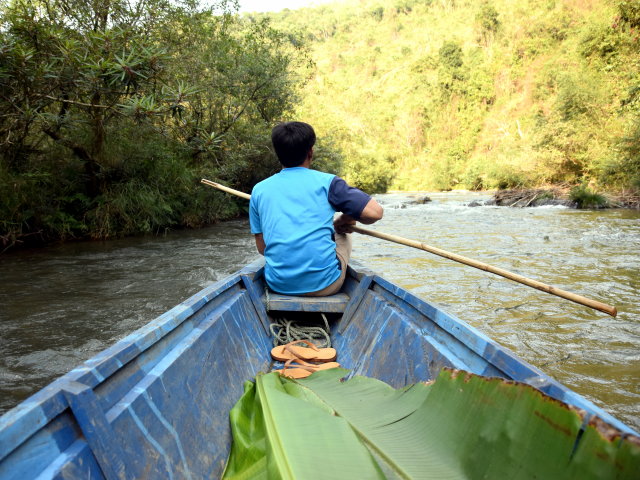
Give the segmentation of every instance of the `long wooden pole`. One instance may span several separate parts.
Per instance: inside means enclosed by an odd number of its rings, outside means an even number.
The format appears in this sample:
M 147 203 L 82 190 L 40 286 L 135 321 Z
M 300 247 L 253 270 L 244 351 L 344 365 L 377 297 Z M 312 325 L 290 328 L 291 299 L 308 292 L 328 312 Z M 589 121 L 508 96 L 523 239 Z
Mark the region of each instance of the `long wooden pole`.
M 615 317 L 617 313 L 616 307 L 605 304 L 534 280 L 508 271 L 494 266 L 459 255 L 413 240 L 397 236 L 353 226 L 353 231 L 362 234 L 422 250 L 484 271 L 492 273 L 539 290 L 603 312 Z M 214 182 L 202 178 L 201 182 L 205 184 L 226 192 L 246 199 L 250 199 L 250 195 Z
M 217 189 L 237 196 L 245 199 L 250 200 L 251 196 L 243 192 L 227 187 L 223 185 L 206 179 L 201 179 L 201 183 L 208 185 Z

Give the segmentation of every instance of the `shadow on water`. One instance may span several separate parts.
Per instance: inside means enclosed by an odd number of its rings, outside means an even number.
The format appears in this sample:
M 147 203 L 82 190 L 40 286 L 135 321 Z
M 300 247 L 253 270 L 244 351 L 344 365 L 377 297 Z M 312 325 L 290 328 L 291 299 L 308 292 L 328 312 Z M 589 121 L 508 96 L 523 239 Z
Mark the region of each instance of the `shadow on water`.
M 614 319 L 606 315 L 501 278 L 413 249 L 361 235 L 354 240 L 354 258 L 401 286 L 456 315 L 634 427 L 640 429 L 640 237 L 640 212 L 624 210 L 578 211 L 555 207 L 512 209 L 500 207 L 467 207 L 468 202 L 489 197 L 470 193 L 429 194 L 433 201 L 424 205 L 412 204 L 409 194 L 388 194 L 377 197 L 385 207 L 385 218 L 371 228 L 424 242 L 618 307 L 619 316 Z M 0 412 L 5 411 L 43 386 L 209 284 L 227 275 L 257 257 L 247 220 L 237 220 L 202 230 L 176 232 L 160 237 L 63 245 L 36 251 L 20 252 L 0 257 L 0 269 L 3 287 L 0 291 Z

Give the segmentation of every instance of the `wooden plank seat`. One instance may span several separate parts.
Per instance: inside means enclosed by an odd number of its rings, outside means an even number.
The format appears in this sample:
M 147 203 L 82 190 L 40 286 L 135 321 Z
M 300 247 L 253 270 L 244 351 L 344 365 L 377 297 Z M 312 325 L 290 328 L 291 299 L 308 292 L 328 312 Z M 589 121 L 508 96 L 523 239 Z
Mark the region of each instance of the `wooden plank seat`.
M 314 312 L 337 313 L 343 313 L 351 298 L 345 293 L 339 293 L 334 295 L 323 297 L 310 297 L 283 295 L 270 292 L 268 306 L 264 293 L 262 299 L 264 303 L 269 311 L 297 311 Z

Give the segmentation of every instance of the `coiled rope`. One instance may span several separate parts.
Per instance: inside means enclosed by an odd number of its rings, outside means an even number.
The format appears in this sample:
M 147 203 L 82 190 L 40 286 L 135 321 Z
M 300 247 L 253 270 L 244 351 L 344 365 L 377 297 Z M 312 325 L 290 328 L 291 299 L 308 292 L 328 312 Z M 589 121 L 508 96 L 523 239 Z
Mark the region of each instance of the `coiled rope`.
M 325 326 L 316 326 L 302 325 L 295 321 L 284 318 L 274 319 L 270 325 L 270 330 L 273 337 L 273 346 L 284 345 L 297 340 L 307 340 L 312 342 L 319 348 L 327 348 L 331 347 L 330 329 L 328 321 L 324 313 L 321 314 Z M 270 303 L 269 290 L 265 286 L 265 306 L 268 312 L 270 309 Z
M 331 341 L 328 322 L 323 312 L 322 317 L 324 321 L 324 327 L 320 326 L 309 326 L 301 325 L 294 321 L 283 318 L 274 320 L 270 325 L 270 330 L 273 337 L 273 346 L 284 345 L 297 340 L 308 340 L 312 342 L 319 348 L 327 348 L 331 347 Z

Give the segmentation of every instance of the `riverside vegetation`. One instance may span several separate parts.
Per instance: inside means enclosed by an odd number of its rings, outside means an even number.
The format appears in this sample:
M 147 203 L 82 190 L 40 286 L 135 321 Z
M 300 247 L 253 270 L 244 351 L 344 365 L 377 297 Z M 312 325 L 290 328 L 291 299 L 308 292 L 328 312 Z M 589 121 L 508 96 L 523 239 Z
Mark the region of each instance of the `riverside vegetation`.
M 102 238 L 157 231 L 176 226 L 195 227 L 240 214 L 243 205 L 197 184 L 204 175 L 248 189 L 257 181 L 275 172 L 276 166 L 266 145 L 273 122 L 290 115 L 306 54 L 288 36 L 272 28 L 267 20 L 255 22 L 238 17 L 233 2 L 221 1 L 204 8 L 195 1 L 128 0 L 11 0 L 0 8 L 0 248 L 80 237 Z
M 243 213 L 244 204 L 198 184 L 201 176 L 216 179 L 245 191 L 278 168 L 269 147 L 269 131 L 276 121 L 297 118 L 314 124 L 320 139 L 316 152 L 319 168 L 346 176 L 348 181 L 372 193 L 395 189 L 507 188 L 562 184 L 623 193 L 632 198 L 640 188 L 640 4 L 635 0 L 480 1 L 446 0 L 362 0 L 270 14 L 238 14 L 235 3 L 224 0 L 204 7 L 195 0 L 171 2 L 148 0 L 132 4 L 123 0 L 10 0 L 0 8 L 0 249 L 72 238 L 102 238 L 204 225 Z
M 298 115 L 317 125 L 323 135 L 330 135 L 344 158 L 343 173 L 352 182 L 369 191 L 449 189 L 455 188 L 478 189 L 525 187 L 564 183 L 573 184 L 590 183 L 590 188 L 632 193 L 640 188 L 640 3 L 635 0 L 486 0 L 397 0 L 393 1 L 361 0 L 270 15 L 278 28 L 302 35 L 309 46 L 317 69 L 303 90 L 303 102 L 297 106 Z

